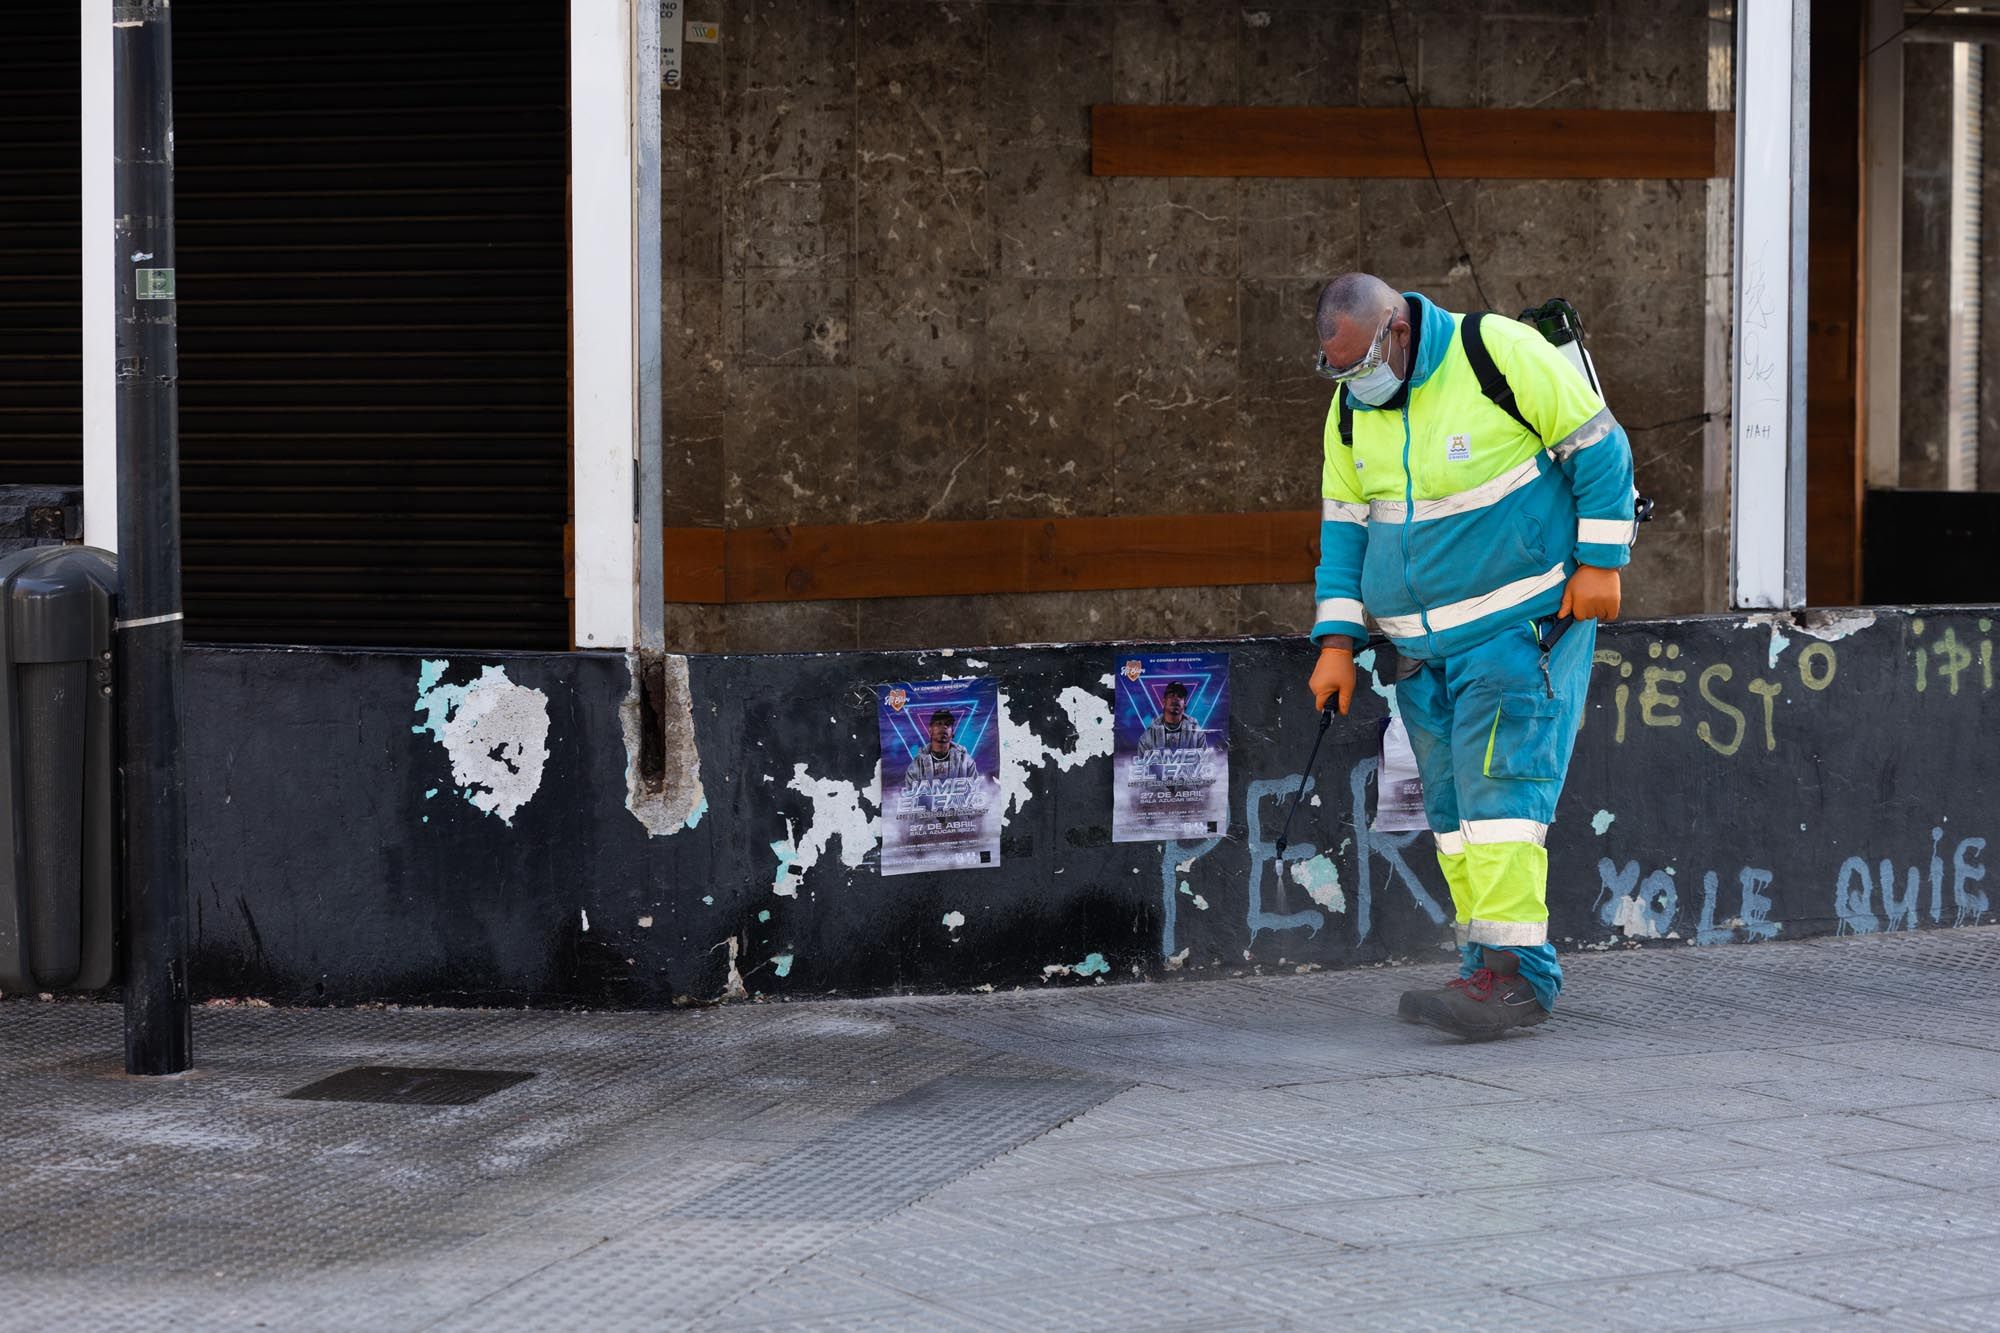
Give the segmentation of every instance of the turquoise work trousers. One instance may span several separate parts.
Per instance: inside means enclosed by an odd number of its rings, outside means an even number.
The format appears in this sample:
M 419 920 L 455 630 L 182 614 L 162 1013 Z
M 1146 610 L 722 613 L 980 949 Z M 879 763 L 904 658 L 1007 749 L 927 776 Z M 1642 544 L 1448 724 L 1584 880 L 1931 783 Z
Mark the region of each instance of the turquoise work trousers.
M 1596 639 L 1595 621 L 1578 622 L 1544 651 L 1552 621 L 1514 626 L 1458 655 L 1424 664 L 1397 685 L 1397 699 L 1422 779 L 1427 820 L 1436 838 L 1438 859 L 1453 897 L 1463 976 L 1482 966 L 1485 951 L 1501 948 L 1514 954 L 1544 1007 L 1552 1008 L 1561 988 L 1561 970 L 1548 939 L 1546 842 L 1583 714 Z

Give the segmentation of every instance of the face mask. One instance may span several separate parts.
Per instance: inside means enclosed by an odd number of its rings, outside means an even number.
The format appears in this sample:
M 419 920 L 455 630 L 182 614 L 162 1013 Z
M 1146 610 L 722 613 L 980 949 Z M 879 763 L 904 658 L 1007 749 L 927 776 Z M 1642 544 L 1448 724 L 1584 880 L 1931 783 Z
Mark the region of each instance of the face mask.
M 1379 406 L 1393 398 L 1401 386 L 1402 380 L 1385 361 L 1365 373 L 1346 382 L 1346 390 L 1359 401 L 1372 406 Z

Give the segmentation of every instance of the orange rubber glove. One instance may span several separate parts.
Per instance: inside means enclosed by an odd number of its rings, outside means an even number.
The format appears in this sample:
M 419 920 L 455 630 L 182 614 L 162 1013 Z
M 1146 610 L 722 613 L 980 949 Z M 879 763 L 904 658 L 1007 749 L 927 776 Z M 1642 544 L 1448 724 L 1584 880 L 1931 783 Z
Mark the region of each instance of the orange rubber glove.
M 1310 677 L 1309 685 L 1315 699 L 1316 708 L 1323 711 L 1328 705 L 1328 700 L 1337 696 L 1339 712 L 1344 716 L 1348 713 L 1356 686 L 1356 670 L 1351 647 L 1329 646 L 1322 647 L 1318 661 Z
M 1580 565 L 1566 586 L 1559 614 L 1581 620 L 1616 621 L 1621 603 L 1621 579 L 1618 570 Z

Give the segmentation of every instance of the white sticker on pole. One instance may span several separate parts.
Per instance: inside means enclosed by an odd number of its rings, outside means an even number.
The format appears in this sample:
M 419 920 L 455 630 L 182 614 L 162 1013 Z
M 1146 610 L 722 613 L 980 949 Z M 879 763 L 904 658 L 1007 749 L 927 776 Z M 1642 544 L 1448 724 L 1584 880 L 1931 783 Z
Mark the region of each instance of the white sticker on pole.
M 682 87 L 682 56 L 685 16 L 684 0 L 660 0 L 660 70 L 663 89 L 677 91 Z

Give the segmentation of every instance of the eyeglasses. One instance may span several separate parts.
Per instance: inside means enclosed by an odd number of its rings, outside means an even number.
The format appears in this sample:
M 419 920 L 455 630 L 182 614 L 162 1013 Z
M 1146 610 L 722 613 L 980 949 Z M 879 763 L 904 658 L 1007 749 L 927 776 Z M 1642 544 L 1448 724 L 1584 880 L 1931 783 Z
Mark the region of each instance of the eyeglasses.
M 1396 313 L 1391 310 L 1363 358 L 1348 367 L 1336 368 L 1329 363 L 1323 350 L 1317 353 L 1314 367 L 1315 373 L 1328 380 L 1338 383 L 1357 378 L 1384 363 L 1387 358 L 1387 338 Z

